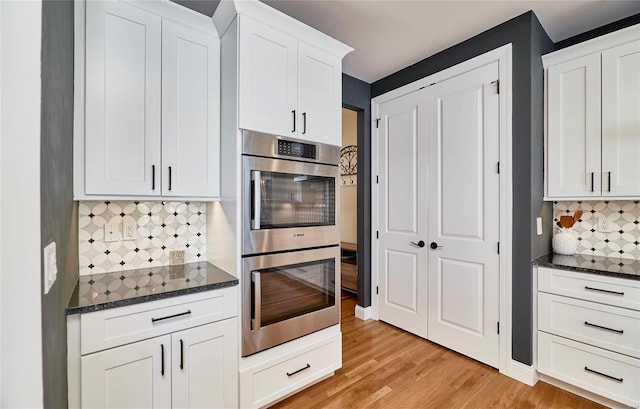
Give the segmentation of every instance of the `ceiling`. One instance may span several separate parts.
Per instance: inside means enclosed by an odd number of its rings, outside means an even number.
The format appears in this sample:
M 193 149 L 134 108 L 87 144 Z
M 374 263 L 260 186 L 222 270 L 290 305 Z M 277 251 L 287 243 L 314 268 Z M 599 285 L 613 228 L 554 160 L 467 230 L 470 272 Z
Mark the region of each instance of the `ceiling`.
M 464 1 L 388 0 L 264 0 L 265 3 L 353 47 L 354 51 L 346 56 L 343 63 L 343 70 L 346 74 L 371 83 L 532 9 L 554 43 L 640 12 L 640 1 L 614 0 L 554 0 L 532 1 L 520 0 L 500 1 L 478 0 Z M 218 0 L 174 0 L 178 3 L 211 16 L 218 4 Z

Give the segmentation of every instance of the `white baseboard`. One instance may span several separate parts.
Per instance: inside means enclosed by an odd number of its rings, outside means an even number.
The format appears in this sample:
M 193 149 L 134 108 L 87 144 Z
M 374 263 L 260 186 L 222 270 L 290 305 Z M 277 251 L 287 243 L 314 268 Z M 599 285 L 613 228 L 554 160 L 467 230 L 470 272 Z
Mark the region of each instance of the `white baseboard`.
M 362 320 L 367 320 L 372 318 L 372 310 L 371 306 L 367 307 L 362 307 L 356 304 L 355 309 L 355 314 L 356 318 L 358 318 Z
M 529 386 L 533 386 L 537 383 L 539 379 L 539 375 L 537 371 L 532 367 L 519 362 L 512 359 L 510 361 L 505 369 L 500 372 L 509 377 L 525 384 Z

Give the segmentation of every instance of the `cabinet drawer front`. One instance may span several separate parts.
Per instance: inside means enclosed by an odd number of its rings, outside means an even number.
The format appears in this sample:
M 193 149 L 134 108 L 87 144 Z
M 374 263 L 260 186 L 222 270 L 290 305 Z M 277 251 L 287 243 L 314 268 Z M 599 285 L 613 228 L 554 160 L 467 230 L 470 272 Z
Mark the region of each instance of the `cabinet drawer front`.
M 640 402 L 640 360 L 548 334 L 539 331 L 538 336 L 538 368 L 539 372 L 625 404 L 633 407 Z
M 540 330 L 561 336 L 573 339 L 620 353 L 640 358 L 640 312 L 583 301 L 570 298 L 542 293 L 538 293 L 539 310 L 538 323 Z
M 281 362 L 249 374 L 251 387 L 251 402 L 244 402 L 252 407 L 263 407 L 295 391 L 332 372 L 340 367 L 339 359 L 341 346 L 340 341 L 335 339 L 331 342 L 326 343 Z
M 640 281 L 617 278 L 584 273 L 538 267 L 538 290 L 541 291 L 560 295 L 564 295 L 585 300 L 607 304 L 636 310 L 640 310 Z
M 183 296 L 129 306 L 110 309 L 81 315 L 81 354 L 85 354 L 191 327 L 229 318 L 237 315 L 237 286 L 223 289 Z

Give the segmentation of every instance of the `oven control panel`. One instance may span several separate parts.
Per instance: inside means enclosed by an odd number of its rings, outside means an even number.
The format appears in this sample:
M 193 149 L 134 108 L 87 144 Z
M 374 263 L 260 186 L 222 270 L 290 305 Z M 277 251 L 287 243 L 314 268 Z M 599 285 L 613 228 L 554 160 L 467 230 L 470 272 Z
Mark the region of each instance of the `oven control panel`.
M 276 153 L 279 155 L 302 158 L 311 159 L 317 159 L 317 145 L 278 139 L 276 147 Z

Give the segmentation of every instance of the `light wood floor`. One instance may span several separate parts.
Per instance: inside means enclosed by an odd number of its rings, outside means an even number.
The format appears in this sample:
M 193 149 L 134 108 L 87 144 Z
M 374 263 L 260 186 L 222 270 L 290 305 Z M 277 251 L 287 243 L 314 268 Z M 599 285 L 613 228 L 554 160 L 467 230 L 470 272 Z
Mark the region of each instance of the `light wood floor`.
M 384 323 L 372 320 L 362 321 L 354 317 L 355 297 L 342 297 L 343 366 L 334 376 L 307 389 L 277 404 L 273 408 L 380 408 L 389 409 L 418 408 L 422 409 L 507 408 L 545 409 L 549 408 L 594 409 L 602 406 L 540 381 L 533 388 L 500 374 L 494 369 Z

